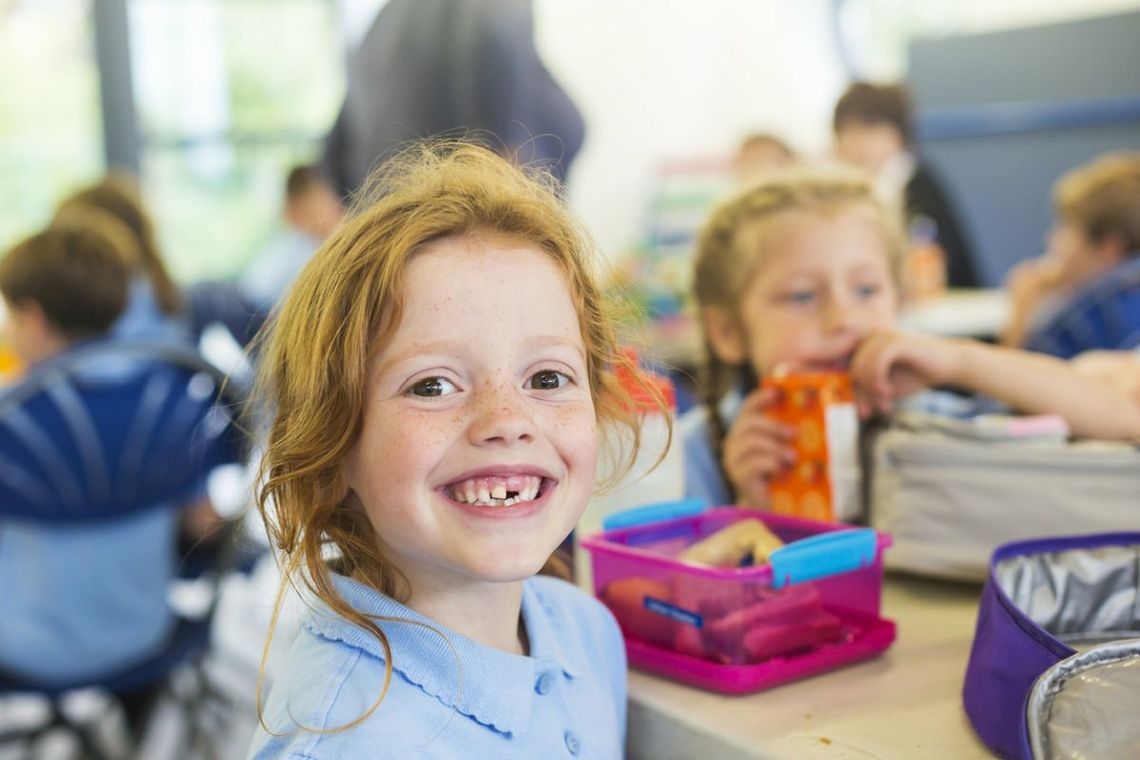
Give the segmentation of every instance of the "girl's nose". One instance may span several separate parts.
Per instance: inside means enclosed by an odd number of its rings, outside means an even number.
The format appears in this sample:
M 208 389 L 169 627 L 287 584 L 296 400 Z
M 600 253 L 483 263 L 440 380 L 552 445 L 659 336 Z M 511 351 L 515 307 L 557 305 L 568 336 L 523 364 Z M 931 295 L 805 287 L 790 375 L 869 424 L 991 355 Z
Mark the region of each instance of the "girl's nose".
M 854 304 L 848 299 L 836 296 L 830 296 L 825 305 L 823 315 L 823 327 L 830 332 L 854 330 L 858 323 L 858 311 Z
M 522 391 L 505 384 L 498 387 L 486 387 L 477 393 L 475 413 L 469 428 L 469 438 L 474 445 L 496 444 L 509 445 L 519 442 L 529 442 L 535 440 L 536 426 Z

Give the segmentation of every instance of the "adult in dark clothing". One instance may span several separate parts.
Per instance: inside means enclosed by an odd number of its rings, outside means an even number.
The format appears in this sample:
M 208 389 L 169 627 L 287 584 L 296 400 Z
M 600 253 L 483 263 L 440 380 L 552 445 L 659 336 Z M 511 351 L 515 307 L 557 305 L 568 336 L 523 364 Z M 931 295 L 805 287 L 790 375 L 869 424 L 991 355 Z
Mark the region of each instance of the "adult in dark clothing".
M 947 280 L 948 287 L 979 287 L 981 283 L 977 271 L 971 247 L 959 222 L 953 205 L 941 181 L 929 166 L 916 162 L 913 173 L 905 185 L 904 196 L 905 215 L 912 229 L 917 220 L 924 218 L 933 222 L 933 230 L 937 242 L 946 254 Z
M 901 85 L 876 85 L 857 81 L 849 86 L 837 103 L 833 121 L 837 152 L 840 158 L 871 173 L 882 192 L 901 200 L 912 235 L 921 238 L 932 237 L 945 253 L 947 286 L 952 287 L 980 287 L 980 280 L 972 249 L 947 191 L 931 167 L 922 163 L 914 152 L 913 128 L 909 98 Z
M 330 179 L 345 193 L 359 189 L 372 166 L 414 139 L 443 134 L 458 136 L 470 133 L 522 163 L 540 163 L 561 180 L 581 145 L 585 128 L 580 113 L 541 61 L 534 40 L 533 13 L 530 0 L 390 0 L 381 10 L 349 64 L 346 98 L 326 142 L 323 166 Z

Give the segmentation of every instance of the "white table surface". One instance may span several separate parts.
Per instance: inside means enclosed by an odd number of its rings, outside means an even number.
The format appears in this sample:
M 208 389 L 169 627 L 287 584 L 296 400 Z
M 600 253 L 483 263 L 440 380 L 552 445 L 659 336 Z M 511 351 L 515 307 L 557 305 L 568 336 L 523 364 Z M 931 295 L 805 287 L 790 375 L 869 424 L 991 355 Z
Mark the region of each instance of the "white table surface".
M 927 758 L 962 760 L 994 757 L 975 736 L 962 708 L 961 687 L 973 635 L 981 587 L 888 574 L 884 587 L 883 614 L 898 624 L 896 643 L 875 659 L 750 695 L 724 696 L 631 670 L 627 755 L 632 760 L 767 758 L 773 760 L 867 760 L 920 760 Z

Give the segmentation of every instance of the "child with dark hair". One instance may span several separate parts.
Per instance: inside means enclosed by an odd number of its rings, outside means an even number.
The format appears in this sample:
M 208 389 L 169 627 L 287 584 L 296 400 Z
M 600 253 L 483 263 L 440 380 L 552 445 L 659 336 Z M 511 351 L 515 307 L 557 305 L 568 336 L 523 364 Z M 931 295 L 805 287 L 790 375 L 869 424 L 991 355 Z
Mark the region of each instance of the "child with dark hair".
M 15 245 L 0 262 L 0 287 L 7 313 L 5 328 L 8 343 L 26 365 L 36 365 L 66 350 L 74 344 L 107 333 L 123 311 L 127 302 L 131 260 L 136 254 L 129 233 L 120 225 L 97 212 L 76 215 Z
M 838 158 L 868 172 L 874 179 L 878 190 L 901 201 L 911 237 L 937 243 L 944 253 L 947 285 L 951 287 L 979 287 L 980 281 L 973 251 L 948 192 L 930 166 L 922 162 L 916 151 L 911 104 L 907 90 L 902 85 L 879 85 L 857 81 L 848 87 L 836 104 L 833 121 Z
M 271 311 L 287 290 L 309 259 L 342 220 L 344 211 L 341 201 L 328 180 L 312 165 L 297 165 L 287 173 L 282 214 L 283 227 L 266 248 L 254 258 L 247 268 L 241 282 L 241 294 L 247 302 L 266 312 Z
M 176 516 L 175 510 L 155 510 L 97 525 L 59 526 L 6 517 L 0 525 L 0 576 L 6 580 L 0 621 L 0 680 L 52 684 L 98 676 L 152 656 L 165 645 L 174 622 L 166 601 L 168 569 L 174 567 Z M 5 338 L 31 373 L 44 371 L 78 347 L 108 335 L 126 306 L 133 267 L 138 255 L 132 234 L 114 218 L 91 209 L 73 213 L 11 247 L 0 261 L 0 290 L 6 310 Z M 136 725 L 153 695 L 150 690 L 120 696 L 131 723 Z M 99 376 L 116 369 L 100 366 Z

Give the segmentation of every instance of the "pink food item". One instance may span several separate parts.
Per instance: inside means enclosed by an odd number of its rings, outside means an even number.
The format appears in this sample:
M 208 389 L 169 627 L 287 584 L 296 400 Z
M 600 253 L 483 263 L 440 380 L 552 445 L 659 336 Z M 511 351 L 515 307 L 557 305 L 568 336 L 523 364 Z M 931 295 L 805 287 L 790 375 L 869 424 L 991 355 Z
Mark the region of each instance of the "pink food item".
M 773 657 L 811 649 L 822 644 L 837 641 L 842 635 L 842 621 L 836 616 L 821 609 L 804 618 L 793 622 L 762 623 L 747 630 L 742 638 L 742 647 L 745 663 L 754 663 Z
M 760 600 L 746 607 L 734 610 L 718 619 L 706 620 L 701 637 L 709 654 L 726 663 L 755 662 L 769 657 L 810 648 L 826 641 L 835 640 L 841 633 L 841 621 L 823 609 L 818 590 L 812 584 L 797 584 L 775 591 L 770 591 Z

